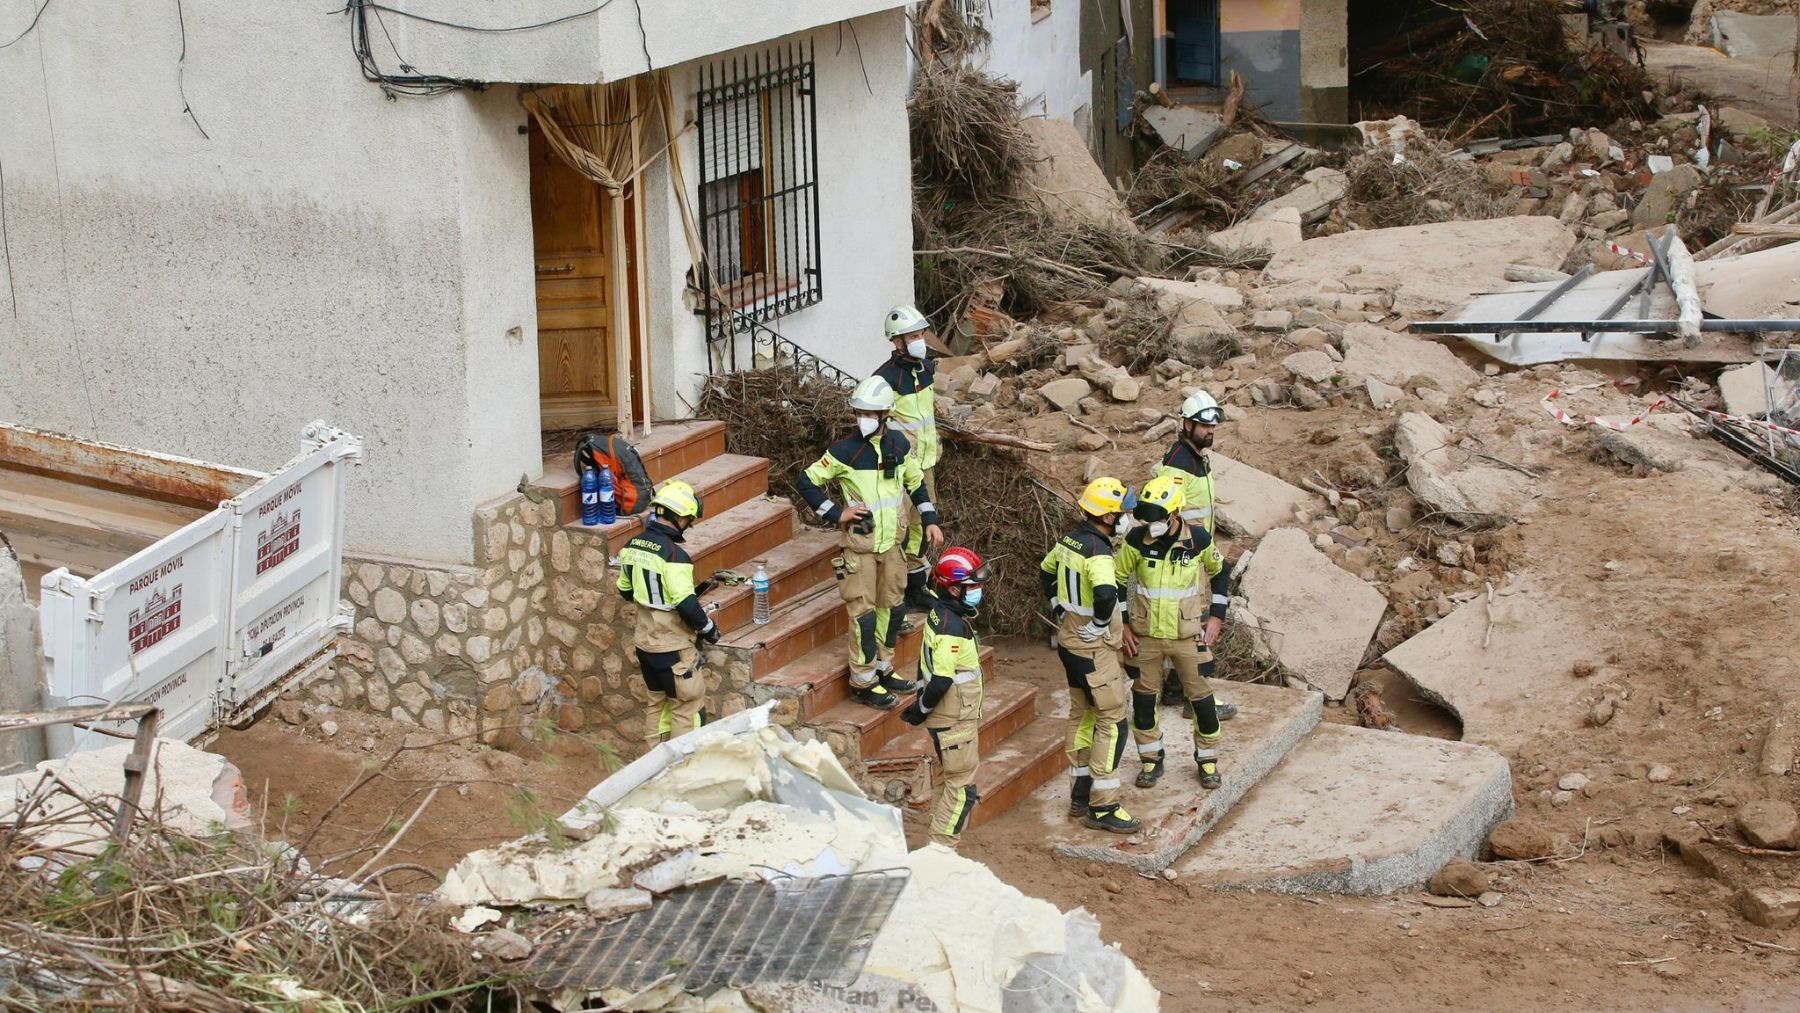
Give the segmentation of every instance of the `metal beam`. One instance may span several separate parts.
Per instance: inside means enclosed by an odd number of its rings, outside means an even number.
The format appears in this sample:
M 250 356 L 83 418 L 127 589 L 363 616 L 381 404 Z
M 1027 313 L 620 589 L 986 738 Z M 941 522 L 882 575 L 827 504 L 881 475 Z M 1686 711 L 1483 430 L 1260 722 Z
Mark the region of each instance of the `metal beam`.
M 1442 334 L 1522 332 L 1526 333 L 1607 332 L 1652 334 L 1668 332 L 1672 333 L 1680 326 L 1676 320 L 1614 320 L 1600 319 L 1577 321 L 1530 321 L 1523 328 L 1518 320 L 1492 321 L 1471 321 L 1447 320 L 1412 322 L 1407 328 L 1415 333 Z M 1728 319 L 1709 319 L 1702 322 L 1701 330 L 1711 332 L 1800 332 L 1800 319 L 1750 320 Z

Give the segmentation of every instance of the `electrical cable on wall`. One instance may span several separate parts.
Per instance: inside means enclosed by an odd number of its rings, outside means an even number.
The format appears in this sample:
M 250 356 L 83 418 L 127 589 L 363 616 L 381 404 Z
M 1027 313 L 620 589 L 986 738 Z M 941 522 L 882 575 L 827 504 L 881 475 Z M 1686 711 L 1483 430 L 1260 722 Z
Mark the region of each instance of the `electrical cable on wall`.
M 351 15 L 351 48 L 365 79 L 380 86 L 390 101 L 402 96 L 431 96 L 466 88 L 479 89 L 485 87 L 485 82 L 442 75 L 422 74 L 401 55 L 382 17 L 384 13 L 441 27 L 481 34 L 506 34 L 546 28 L 597 14 L 615 0 L 603 0 L 592 8 L 533 23 L 504 26 L 482 26 L 449 21 L 403 10 L 370 0 L 347 0 L 340 13 Z M 370 41 L 370 12 L 394 56 L 399 73 L 389 73 L 381 68 Z
M 37 8 L 32 19 L 20 33 L 10 40 L 0 45 L 0 50 L 4 50 L 20 41 L 33 31 L 50 4 L 51 0 L 46 0 Z
M 190 119 L 200 133 L 203 139 L 210 140 L 209 136 L 193 111 L 185 93 L 185 59 L 187 47 L 184 12 L 182 0 L 175 0 L 181 43 L 180 53 L 178 57 L 178 91 L 183 104 L 183 111 Z

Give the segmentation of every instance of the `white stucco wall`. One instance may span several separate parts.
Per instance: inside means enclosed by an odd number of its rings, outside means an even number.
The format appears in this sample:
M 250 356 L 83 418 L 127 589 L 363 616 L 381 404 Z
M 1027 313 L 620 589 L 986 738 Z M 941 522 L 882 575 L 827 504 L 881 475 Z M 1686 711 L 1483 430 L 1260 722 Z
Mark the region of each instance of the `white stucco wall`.
M 1076 0 L 1054 0 L 1048 17 L 1033 21 L 1030 0 L 988 0 L 987 26 L 993 39 L 978 63 L 990 73 L 1019 82 L 1020 102 L 1026 114 L 1073 122 L 1078 111 L 1092 102 L 1092 74 L 1081 69 L 1080 52 L 1081 3 Z
M 419 72 L 488 81 L 580 83 L 617 80 L 754 43 L 902 6 L 905 0 L 616 0 L 593 13 L 541 28 L 513 33 L 470 33 L 388 13 L 381 20 L 398 49 Z M 492 27 L 537 24 L 595 8 L 598 0 L 533 0 L 501 4 L 490 0 L 384 0 L 389 7 L 459 24 Z M 379 54 L 385 68 L 393 55 L 391 50 Z
M 889 307 L 912 299 L 909 141 L 905 105 L 908 57 L 903 14 L 897 10 L 856 19 L 854 34 L 834 24 L 808 33 L 814 44 L 817 79 L 818 176 L 823 301 L 772 322 L 773 328 L 823 359 L 858 376 L 870 371 L 890 354 L 881 323 Z M 660 417 L 685 415 L 707 370 L 704 324 L 685 295 L 686 272 L 692 266 L 665 158 L 646 174 L 647 263 L 655 406 Z M 688 64 L 670 72 L 678 125 L 695 116 L 696 64 Z M 697 135 L 689 129 L 678 145 L 691 201 L 699 181 Z M 751 366 L 747 341 L 741 344 L 739 366 Z
M 345 18 L 305 5 L 186 0 L 186 96 L 210 140 L 183 114 L 175 61 L 182 45 L 172 7 L 65 0 L 50 7 L 31 36 L 0 53 L 0 142 L 10 278 L 0 282 L 0 418 L 241 466 L 270 469 L 294 453 L 301 424 L 319 417 L 366 438 L 367 462 L 351 474 L 349 548 L 446 562 L 471 559 L 472 509 L 539 468 L 533 269 L 523 115 L 512 88 L 390 102 L 360 75 L 348 48 Z M 28 23 L 36 2 L 0 0 L 0 38 L 10 38 Z

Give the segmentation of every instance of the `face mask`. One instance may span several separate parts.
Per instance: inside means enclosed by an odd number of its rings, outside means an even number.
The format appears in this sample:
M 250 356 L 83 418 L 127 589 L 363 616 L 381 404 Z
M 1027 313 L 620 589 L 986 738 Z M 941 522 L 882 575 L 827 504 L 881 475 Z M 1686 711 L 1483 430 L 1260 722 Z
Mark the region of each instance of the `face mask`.
M 923 338 L 910 338 L 905 343 L 906 355 L 918 359 L 923 359 L 927 353 L 927 344 Z
M 1124 516 L 1119 516 L 1113 528 L 1115 535 L 1123 536 L 1129 528 L 1129 522 L 1128 518 Z
M 866 437 L 874 435 L 880 425 L 879 420 L 875 418 L 859 416 L 857 420 L 858 427 L 862 435 Z
M 1166 535 L 1169 530 L 1169 524 L 1166 522 L 1151 522 L 1148 526 L 1148 532 L 1151 538 L 1159 539 Z
M 972 607 L 979 605 L 983 598 L 983 590 L 980 586 L 966 588 L 963 600 L 968 605 Z

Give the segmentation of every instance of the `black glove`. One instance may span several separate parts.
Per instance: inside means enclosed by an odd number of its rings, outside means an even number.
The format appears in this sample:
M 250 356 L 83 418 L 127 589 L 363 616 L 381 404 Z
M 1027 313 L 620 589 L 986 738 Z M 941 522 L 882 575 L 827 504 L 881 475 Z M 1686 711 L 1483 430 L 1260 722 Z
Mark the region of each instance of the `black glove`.
M 916 726 L 922 724 L 926 719 L 929 712 L 923 705 L 922 696 L 915 696 L 908 706 L 902 711 L 901 718 L 907 724 Z
M 699 637 L 709 644 L 717 644 L 720 640 L 722 636 L 722 632 L 717 623 L 709 620 L 707 627 L 700 631 Z

